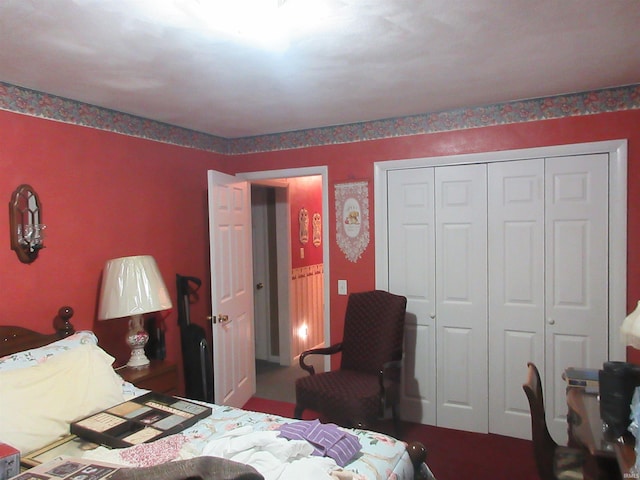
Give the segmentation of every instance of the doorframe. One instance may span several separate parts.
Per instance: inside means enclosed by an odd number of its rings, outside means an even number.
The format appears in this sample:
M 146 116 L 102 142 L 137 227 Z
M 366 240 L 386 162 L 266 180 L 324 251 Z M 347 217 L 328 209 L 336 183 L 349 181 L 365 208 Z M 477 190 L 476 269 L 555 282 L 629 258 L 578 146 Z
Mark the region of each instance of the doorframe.
M 609 316 L 608 320 L 609 334 L 608 351 L 610 360 L 626 361 L 626 349 L 621 339 L 620 328 L 626 315 L 627 233 L 627 139 L 617 139 L 606 141 L 560 145 L 511 150 L 465 154 L 374 162 L 374 175 L 375 249 L 375 278 L 376 288 L 388 290 L 388 255 L 387 172 L 391 170 L 416 168 L 432 166 L 455 165 L 520 160 L 534 158 L 603 153 L 609 154 L 609 273 Z
M 316 175 L 320 175 L 322 179 L 322 215 L 323 219 L 322 238 L 323 260 L 323 299 L 324 346 L 328 346 L 330 337 L 330 294 L 329 229 L 327 223 L 329 216 L 328 166 L 317 166 L 313 167 L 306 167 L 238 173 L 236 176 L 250 182 L 265 184 L 261 181 L 297 177 L 302 177 Z M 287 264 L 279 272 L 285 271 L 287 276 L 286 282 L 288 286 L 285 292 L 279 292 L 279 307 L 286 304 L 286 311 L 280 310 L 282 317 L 280 325 L 280 339 L 285 333 L 290 336 L 287 342 L 281 342 L 280 361 L 282 366 L 284 361 L 292 362 L 290 347 L 292 334 L 290 314 L 291 308 L 291 300 L 289 293 L 291 286 L 291 254 L 290 249 L 286 259 Z M 324 364 L 325 371 L 330 368 L 330 360 L 327 355 Z M 278 262 L 280 262 L 281 255 L 278 255 Z M 283 345 L 287 351 L 283 351 Z

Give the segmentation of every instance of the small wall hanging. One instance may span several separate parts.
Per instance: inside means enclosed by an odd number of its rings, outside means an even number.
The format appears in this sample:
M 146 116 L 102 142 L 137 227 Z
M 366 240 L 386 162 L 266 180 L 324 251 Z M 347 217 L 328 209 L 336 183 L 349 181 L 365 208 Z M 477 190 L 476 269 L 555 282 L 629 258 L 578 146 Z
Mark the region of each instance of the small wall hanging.
M 369 226 L 368 181 L 335 184 L 336 226 L 336 236 L 337 244 L 348 260 L 355 263 L 368 246 L 370 237 Z
M 321 220 L 321 215 L 318 213 L 314 213 L 312 221 L 313 231 L 312 229 L 313 235 L 313 245 L 316 247 L 320 246 L 321 242 L 322 231 Z
M 299 210 L 299 239 L 302 244 L 306 244 L 308 241 L 308 234 L 309 220 L 308 211 L 305 207 Z

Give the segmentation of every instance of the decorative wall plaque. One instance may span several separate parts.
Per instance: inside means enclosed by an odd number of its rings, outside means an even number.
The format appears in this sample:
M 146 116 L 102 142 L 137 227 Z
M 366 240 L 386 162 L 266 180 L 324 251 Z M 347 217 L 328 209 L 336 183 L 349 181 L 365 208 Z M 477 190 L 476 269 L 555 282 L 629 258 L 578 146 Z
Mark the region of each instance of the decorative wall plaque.
M 313 245 L 317 247 L 320 246 L 321 242 L 322 230 L 321 217 L 320 213 L 314 213 L 312 220 L 313 230 L 312 229 L 313 235 Z
M 370 237 L 369 226 L 368 182 L 364 181 L 335 185 L 336 225 L 336 236 L 337 244 L 348 260 L 355 263 L 368 246 Z
M 306 244 L 308 241 L 309 217 L 307 208 L 302 208 L 299 212 L 299 239 L 302 244 Z

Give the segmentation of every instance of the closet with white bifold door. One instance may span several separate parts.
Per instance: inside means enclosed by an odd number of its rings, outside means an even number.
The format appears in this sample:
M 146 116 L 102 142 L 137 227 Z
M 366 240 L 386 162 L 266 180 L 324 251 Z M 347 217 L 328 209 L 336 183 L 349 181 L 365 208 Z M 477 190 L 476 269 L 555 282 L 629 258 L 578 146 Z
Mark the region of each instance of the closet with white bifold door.
M 522 388 L 528 361 L 534 361 L 543 375 L 547 422 L 556 441 L 566 441 L 566 397 L 561 375 L 566 366 L 600 367 L 609 357 L 609 154 L 608 153 L 519 159 L 386 170 L 386 235 L 388 290 L 408 297 L 401 413 L 406 420 L 452 428 L 530 438 L 529 406 Z

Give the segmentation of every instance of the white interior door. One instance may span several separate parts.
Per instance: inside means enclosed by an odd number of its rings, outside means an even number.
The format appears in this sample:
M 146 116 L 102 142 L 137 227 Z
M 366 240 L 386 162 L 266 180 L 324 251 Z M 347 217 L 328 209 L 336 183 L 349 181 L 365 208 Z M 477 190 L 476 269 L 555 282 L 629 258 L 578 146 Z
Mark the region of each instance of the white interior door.
M 566 394 L 561 375 L 567 366 L 600 368 L 608 358 L 608 305 L 609 299 L 608 268 L 608 184 L 608 154 L 594 154 L 588 155 L 548 158 L 545 164 L 546 213 L 545 218 L 546 256 L 545 368 L 545 406 L 550 433 L 559 442 L 566 443 Z
M 525 160 L 491 163 L 488 168 L 489 270 L 490 293 L 489 298 L 489 385 L 490 392 L 489 415 L 489 432 L 521 438 L 531 438 L 531 427 L 528 402 L 521 386 L 526 376 L 527 362 L 533 361 L 540 369 L 544 369 L 544 182 L 544 159 Z
M 437 377 L 437 426 L 481 432 L 488 432 L 488 389 L 487 260 L 487 201 L 486 164 L 439 167 L 435 169 L 436 269 Z
M 254 353 L 252 256 L 250 191 L 248 182 L 219 172 L 209 171 L 208 177 L 211 265 L 213 357 L 214 387 L 214 402 L 241 408 L 255 392 L 255 372 Z
M 388 208 L 389 236 L 389 291 L 407 296 L 407 314 L 405 328 L 405 342 L 401 400 L 401 410 L 404 419 L 425 424 L 436 424 L 436 338 L 435 269 L 434 168 L 421 168 L 389 171 L 387 181 L 389 196 Z

